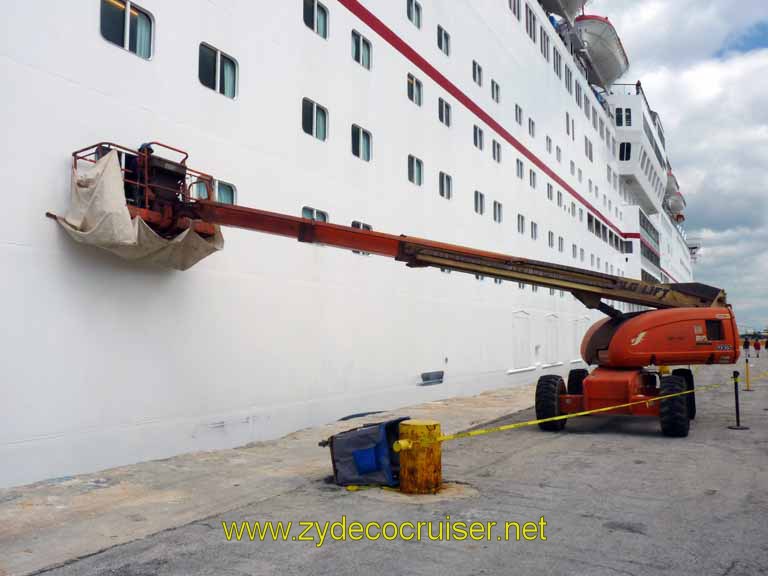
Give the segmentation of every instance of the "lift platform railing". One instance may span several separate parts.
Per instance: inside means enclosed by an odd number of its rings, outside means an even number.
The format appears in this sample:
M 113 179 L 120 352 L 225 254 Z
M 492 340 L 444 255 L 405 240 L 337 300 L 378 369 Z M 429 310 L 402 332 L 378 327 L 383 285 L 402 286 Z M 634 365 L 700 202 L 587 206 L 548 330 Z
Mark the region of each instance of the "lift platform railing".
M 127 206 L 132 217 L 138 216 L 162 233 L 171 228 L 187 228 L 191 223 L 187 220 L 174 219 L 176 205 L 182 205 L 196 198 L 215 200 L 215 194 L 212 175 L 187 167 L 188 152 L 160 142 L 153 141 L 145 143 L 137 150 L 110 142 L 101 142 L 73 152 L 72 157 L 72 168 L 76 172 L 83 163 L 94 164 L 113 150 L 117 152 L 123 178 Z M 161 148 L 178 154 L 179 158 L 175 160 L 164 158 L 153 153 L 155 148 Z M 213 235 L 213 227 L 207 223 L 197 222 L 194 226 L 199 233 Z M 156 171 L 166 173 L 166 178 L 157 178 Z

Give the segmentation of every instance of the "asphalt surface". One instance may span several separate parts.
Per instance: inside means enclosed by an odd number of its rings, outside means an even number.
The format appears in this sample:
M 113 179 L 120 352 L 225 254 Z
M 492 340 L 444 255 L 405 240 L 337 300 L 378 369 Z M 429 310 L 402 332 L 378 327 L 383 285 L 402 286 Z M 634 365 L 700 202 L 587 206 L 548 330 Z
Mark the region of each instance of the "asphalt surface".
M 733 385 L 698 395 L 698 414 L 687 439 L 662 438 L 657 420 L 602 416 L 571 419 L 562 433 L 547 433 L 530 428 L 446 443 L 443 449 L 443 472 L 448 488 L 442 496 L 413 497 L 378 489 L 351 492 L 332 485 L 321 474 L 258 503 L 221 513 L 74 561 L 61 568 L 40 572 L 50 576 L 251 575 L 465 574 L 630 575 L 706 575 L 731 576 L 768 574 L 768 379 L 753 382 L 754 392 L 742 392 L 742 420 L 751 430 L 734 432 Z M 320 547 L 315 528 L 306 535 L 315 541 L 248 541 L 226 541 L 221 521 L 338 521 L 344 514 L 350 522 L 441 522 L 449 515 L 452 522 L 538 522 L 544 516 L 546 541 L 499 541 L 504 528 L 493 527 L 491 540 L 431 541 L 422 533 L 422 541 L 333 541 L 328 534 Z M 703 368 L 697 375 L 697 385 L 726 381 L 733 367 Z M 532 408 L 501 419 L 493 424 L 533 419 Z M 753 371 L 768 370 L 768 359 L 759 360 Z

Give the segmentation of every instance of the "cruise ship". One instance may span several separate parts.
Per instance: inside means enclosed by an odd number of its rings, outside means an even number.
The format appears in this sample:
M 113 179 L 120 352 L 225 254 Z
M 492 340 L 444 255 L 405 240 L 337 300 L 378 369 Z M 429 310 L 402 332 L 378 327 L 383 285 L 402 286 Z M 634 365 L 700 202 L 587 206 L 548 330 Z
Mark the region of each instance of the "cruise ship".
M 655 282 L 691 282 L 696 244 L 687 240 L 683 227 L 685 202 L 671 167 L 658 103 L 628 74 L 629 58 L 607 16 L 590 14 L 581 0 L 285 0 L 277 3 L 236 0 L 81 0 L 74 2 L 8 0 L 2 26 L 2 168 L 8 209 L 0 233 L 0 260 L 3 271 L 3 404 L 0 428 L 0 486 L 10 486 L 190 452 L 238 446 L 352 415 L 533 382 L 541 375 L 584 366 L 578 351 L 582 335 L 600 315 L 559 290 L 434 269 L 411 270 L 392 260 L 225 228 L 225 247 L 184 272 L 126 260 L 75 242 L 45 212 L 65 213 L 69 202 L 73 151 L 106 140 L 134 148 L 156 140 L 186 151 L 190 165 L 214 177 L 217 200 L 363 228 L 427 238 Z

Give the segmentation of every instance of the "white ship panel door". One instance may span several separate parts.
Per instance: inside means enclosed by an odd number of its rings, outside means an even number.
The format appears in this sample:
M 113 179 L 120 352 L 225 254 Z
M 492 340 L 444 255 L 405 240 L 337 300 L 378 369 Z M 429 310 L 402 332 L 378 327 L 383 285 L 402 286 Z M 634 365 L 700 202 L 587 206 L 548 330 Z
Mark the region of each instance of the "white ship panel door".
M 561 361 L 559 350 L 558 316 L 552 314 L 545 317 L 545 340 L 544 359 L 546 364 L 555 364 Z
M 580 317 L 572 320 L 571 340 L 569 344 L 569 348 L 570 360 L 575 360 L 579 358 L 579 346 L 581 330 L 582 323 Z
M 522 310 L 513 315 L 514 354 L 513 359 L 515 369 L 520 369 L 527 368 L 532 366 L 531 353 L 531 330 L 530 315 Z
M 592 323 L 590 317 L 585 316 L 580 319 L 580 329 L 579 336 L 577 340 L 577 351 L 576 355 L 573 359 L 581 359 L 581 343 L 585 334 L 591 326 Z

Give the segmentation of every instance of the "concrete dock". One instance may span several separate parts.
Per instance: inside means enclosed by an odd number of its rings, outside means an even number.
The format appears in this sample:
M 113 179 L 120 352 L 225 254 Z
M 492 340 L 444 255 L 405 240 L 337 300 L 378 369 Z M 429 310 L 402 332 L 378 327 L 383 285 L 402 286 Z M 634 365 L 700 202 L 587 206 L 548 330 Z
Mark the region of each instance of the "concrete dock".
M 724 386 L 697 395 L 698 413 L 687 439 L 662 438 L 657 420 L 594 415 L 570 420 L 562 433 L 547 433 L 531 427 L 443 444 L 445 491 L 433 496 L 407 496 L 391 490 L 372 489 L 348 491 L 328 482 L 331 469 L 328 452 L 316 443 L 335 432 L 398 415 L 440 420 L 445 432 L 532 419 L 533 386 L 427 404 L 298 432 L 282 439 L 219 452 L 193 454 L 0 491 L 0 576 L 28 574 L 114 576 L 180 575 L 361 574 L 502 574 L 748 575 L 768 573 L 768 379 L 754 380 L 752 392 L 741 393 L 742 423 L 750 427 L 746 432 L 727 429 L 735 420 L 731 366 L 701 368 L 697 373 L 697 386 L 722 382 Z M 449 523 L 497 522 L 482 538 L 447 538 L 447 527 L 441 540 L 415 539 L 337 540 L 326 530 L 321 544 L 321 530 L 345 517 L 345 523 L 431 523 L 435 527 Z M 286 540 L 228 539 L 221 522 L 293 522 L 295 526 Z M 507 523 L 538 523 L 536 539 L 515 538 L 515 525 L 505 531 Z M 754 375 L 768 370 L 768 358 L 753 361 Z M 302 539 L 299 522 L 313 523 Z

